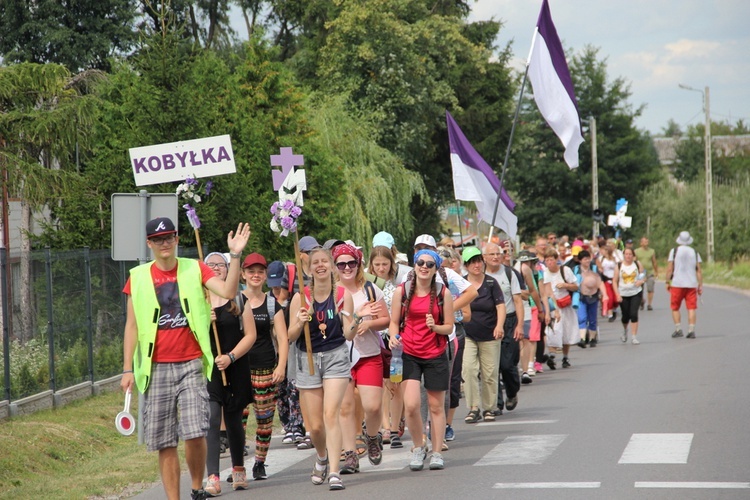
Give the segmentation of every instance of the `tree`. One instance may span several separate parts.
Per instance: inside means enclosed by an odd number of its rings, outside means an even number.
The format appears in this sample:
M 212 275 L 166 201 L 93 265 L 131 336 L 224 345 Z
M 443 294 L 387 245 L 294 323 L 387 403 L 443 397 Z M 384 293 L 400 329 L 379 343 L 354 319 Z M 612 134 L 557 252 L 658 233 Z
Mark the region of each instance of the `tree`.
M 597 122 L 599 206 L 607 213 L 614 213 L 616 199 L 625 198 L 629 202 L 628 214 L 635 221 L 644 220 L 646 215 L 639 212 L 639 195 L 644 188 L 660 179 L 662 173 L 649 135 L 635 128 L 634 119 L 641 114 L 641 108 L 634 109 L 627 101 L 631 94 L 627 82 L 622 78 L 608 79 L 606 61 L 598 59 L 598 49 L 588 46 L 568 61 L 578 101 L 579 114 L 583 118 L 594 115 Z M 579 152 L 580 165 L 576 170 L 570 172 L 563 160 L 563 148 L 555 135 L 542 119 L 534 103 L 527 99 L 523 110 L 507 176 L 508 185 L 518 206 L 516 212 L 523 237 L 530 238 L 536 233 L 550 230 L 572 234 L 587 233 L 591 223 L 591 157 L 590 140 L 581 145 Z
M 29 62 L 42 63 L 51 62 L 65 65 L 72 73 L 91 68 L 105 70 L 110 68 L 110 57 L 128 52 L 137 38 L 134 26 L 137 10 L 135 0 L 80 0 L 69 2 L 62 2 L 58 0 L 40 0 L 36 1 L 0 1 L 0 51 L 7 62 Z

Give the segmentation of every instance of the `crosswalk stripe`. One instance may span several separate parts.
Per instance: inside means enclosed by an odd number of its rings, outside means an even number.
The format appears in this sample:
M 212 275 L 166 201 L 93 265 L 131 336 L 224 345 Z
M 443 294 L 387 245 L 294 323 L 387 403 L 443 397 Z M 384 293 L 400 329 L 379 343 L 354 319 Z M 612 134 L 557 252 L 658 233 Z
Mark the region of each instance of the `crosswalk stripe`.
M 750 483 L 746 482 L 649 482 L 646 481 L 642 482 L 635 482 L 635 488 L 673 488 L 706 489 L 746 489 L 750 488 Z
M 529 483 L 496 483 L 493 487 L 493 489 L 566 489 L 589 488 L 601 488 L 601 482 L 531 482 Z
M 511 465 L 542 464 L 565 439 L 568 435 L 529 435 L 525 436 L 511 436 L 506 438 L 478 461 L 473 465 L 478 466 Z
M 686 464 L 688 457 L 693 437 L 692 433 L 655 433 L 651 434 L 633 434 L 628 444 L 622 454 L 618 463 L 623 464 Z
M 506 421 L 484 422 L 474 424 L 477 426 L 497 426 L 520 425 L 525 425 L 548 424 L 552 424 L 557 422 L 557 420 L 504 420 Z

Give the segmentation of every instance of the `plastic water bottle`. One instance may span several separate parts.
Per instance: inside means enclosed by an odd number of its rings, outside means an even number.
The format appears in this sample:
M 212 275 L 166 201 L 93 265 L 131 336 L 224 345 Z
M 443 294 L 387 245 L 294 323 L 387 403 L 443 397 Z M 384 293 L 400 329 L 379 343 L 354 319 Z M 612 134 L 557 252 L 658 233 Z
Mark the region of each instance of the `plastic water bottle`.
M 390 368 L 390 380 L 394 383 L 398 383 L 402 382 L 403 378 L 403 358 L 402 360 L 403 348 L 401 344 L 391 349 L 391 355 L 392 353 Z M 400 335 L 396 335 L 396 339 L 400 339 Z
M 646 273 L 644 272 L 640 272 L 642 273 L 638 274 L 637 279 L 638 281 L 647 279 L 646 278 Z

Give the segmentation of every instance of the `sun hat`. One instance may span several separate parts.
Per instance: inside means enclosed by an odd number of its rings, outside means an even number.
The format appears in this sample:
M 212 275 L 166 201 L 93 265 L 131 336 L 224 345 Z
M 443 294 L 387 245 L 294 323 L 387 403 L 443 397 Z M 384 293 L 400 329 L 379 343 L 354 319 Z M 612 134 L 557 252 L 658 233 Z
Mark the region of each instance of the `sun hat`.
M 692 244 L 694 240 L 693 239 L 690 235 L 688 231 L 682 231 L 676 241 L 679 245 L 690 245 Z
M 517 260 L 521 262 L 530 262 L 538 259 L 537 255 L 527 250 L 522 250 L 519 254 Z

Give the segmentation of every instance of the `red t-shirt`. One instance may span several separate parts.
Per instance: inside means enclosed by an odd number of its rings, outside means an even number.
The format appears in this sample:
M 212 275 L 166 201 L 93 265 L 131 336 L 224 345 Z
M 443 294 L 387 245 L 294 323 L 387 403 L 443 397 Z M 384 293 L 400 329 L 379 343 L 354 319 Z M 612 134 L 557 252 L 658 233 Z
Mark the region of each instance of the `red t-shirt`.
M 402 340 L 404 353 L 423 359 L 433 359 L 445 354 L 447 336 L 437 334 L 429 329 L 426 324 L 426 315 L 429 309 L 430 294 L 423 297 L 412 296 L 410 301 L 408 314 L 406 318 Z M 436 324 L 439 320 L 439 310 L 436 297 L 432 312 Z
M 202 352 L 198 343 L 188 325 L 187 318 L 184 314 L 177 284 L 177 266 L 168 271 L 161 270 L 155 265 L 151 265 L 151 274 L 156 292 L 158 302 L 161 310 L 152 360 L 163 363 L 188 361 L 202 357 Z M 216 274 L 203 262 L 199 262 L 203 285 Z M 130 276 L 123 289 L 123 293 L 131 295 Z

